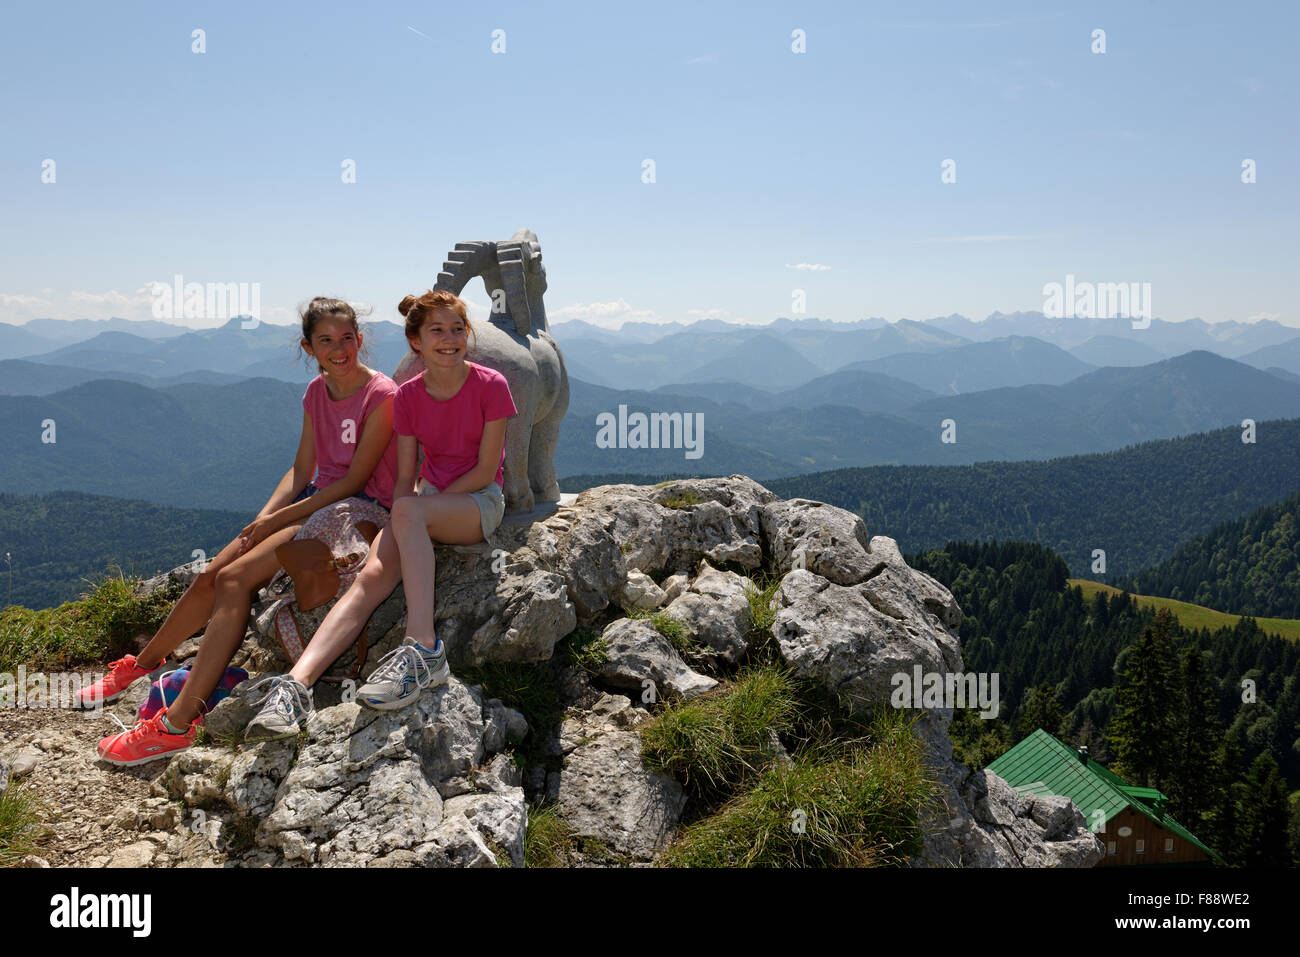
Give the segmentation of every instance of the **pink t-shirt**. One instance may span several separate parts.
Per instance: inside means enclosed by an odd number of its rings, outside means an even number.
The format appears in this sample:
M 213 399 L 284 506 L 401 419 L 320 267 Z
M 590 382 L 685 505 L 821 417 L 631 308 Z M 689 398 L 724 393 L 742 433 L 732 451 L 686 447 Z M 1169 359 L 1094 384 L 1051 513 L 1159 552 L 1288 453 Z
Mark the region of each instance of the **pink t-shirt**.
M 506 380 L 498 371 L 468 361 L 470 372 L 460 390 L 450 399 L 442 401 L 433 398 L 425 387 L 423 374 L 415 376 L 398 387 L 394 405 L 394 434 L 416 436 L 425 452 L 421 475 L 441 491 L 476 466 L 485 422 L 514 416 L 517 411 Z M 503 467 L 505 453 L 504 445 L 495 478 L 497 485 L 503 485 Z
M 316 473 L 313 484 L 322 489 L 346 476 L 369 415 L 398 390 L 390 376 L 375 371 L 365 385 L 346 399 L 336 401 L 330 398 L 323 373 L 309 383 L 303 398 L 303 407 L 311 419 L 316 451 Z M 397 461 L 396 438 L 395 434 L 364 488 L 365 493 L 377 499 L 387 508 L 391 508 Z

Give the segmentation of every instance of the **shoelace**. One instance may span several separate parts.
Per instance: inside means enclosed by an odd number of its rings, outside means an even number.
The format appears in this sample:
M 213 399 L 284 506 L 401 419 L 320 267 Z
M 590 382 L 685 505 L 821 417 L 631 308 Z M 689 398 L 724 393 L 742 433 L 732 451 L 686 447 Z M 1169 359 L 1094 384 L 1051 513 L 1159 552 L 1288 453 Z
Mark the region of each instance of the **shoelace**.
M 129 727 L 122 722 L 116 715 L 108 713 L 124 732 L 129 733 L 138 729 L 142 729 L 142 726 L 153 723 L 157 715 L 150 719 L 140 719 L 133 725 Z M 164 682 L 166 678 L 180 669 L 173 669 L 162 674 L 156 679 L 164 706 L 166 705 L 165 688 Z M 167 734 L 165 727 L 159 722 L 159 728 Z M 114 661 L 114 665 L 119 663 Z
M 400 679 L 407 670 L 413 671 L 418 685 L 423 688 L 426 684 L 421 681 L 422 674 L 431 678 L 432 671 L 424 657 L 414 644 L 402 644 L 381 659 L 379 665 L 369 679 L 368 683 L 380 680 Z
M 109 673 L 116 672 L 120 667 L 128 670 L 138 668 L 138 664 L 134 661 L 128 664 L 126 656 L 109 663 Z
M 286 675 L 270 675 L 248 686 L 247 692 L 250 693 L 262 685 L 270 683 L 271 687 L 261 698 L 250 703 L 256 705 L 263 704 L 273 697 L 271 708 L 293 721 L 295 708 L 309 718 L 315 715 L 311 691 Z
M 155 715 L 153 718 L 145 719 L 139 719 L 135 724 L 128 726 L 121 721 L 115 714 L 109 713 L 109 715 L 119 726 L 123 732 L 132 737 L 137 737 L 144 733 L 150 726 L 156 725 L 161 732 L 168 733 L 162 724 L 159 715 Z

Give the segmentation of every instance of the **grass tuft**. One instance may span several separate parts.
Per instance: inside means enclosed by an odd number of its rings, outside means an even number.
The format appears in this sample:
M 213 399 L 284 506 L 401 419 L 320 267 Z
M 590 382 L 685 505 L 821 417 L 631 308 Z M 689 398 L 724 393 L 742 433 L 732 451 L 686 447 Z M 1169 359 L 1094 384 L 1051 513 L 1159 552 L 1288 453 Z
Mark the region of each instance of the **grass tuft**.
M 598 672 L 601 666 L 609 661 L 608 649 L 602 635 L 594 629 L 581 627 L 571 632 L 564 640 L 560 649 L 574 665 L 591 674 Z
M 901 865 L 922 847 L 921 818 L 937 796 L 937 788 L 925 765 L 925 746 L 900 713 L 882 712 L 872 723 L 872 734 L 866 739 L 816 743 L 794 755 L 790 763 L 772 762 L 753 784 L 714 813 L 684 828 L 678 841 L 660 856 L 659 866 L 696 867 L 857 867 Z
M 630 619 L 647 620 L 661 636 L 668 640 L 679 654 L 687 656 L 695 654 L 701 646 L 684 624 L 662 611 L 648 611 L 640 609 L 625 609 L 625 616 Z
M 573 828 L 560 816 L 557 805 L 549 804 L 529 811 L 525 839 L 525 868 L 549 868 L 570 866 L 576 854 L 576 841 Z
M 0 867 L 16 866 L 24 857 L 37 851 L 39 842 L 46 834 L 41 815 L 43 805 L 25 783 L 20 781 L 11 781 L 0 797 Z
M 649 766 L 677 777 L 691 793 L 709 802 L 725 796 L 758 772 L 773 757 L 772 733 L 779 735 L 795 729 L 800 708 L 791 675 L 783 669 L 768 666 L 745 670 L 729 685 L 668 709 L 641 729 L 644 759 Z
M 142 634 L 153 634 L 166 618 L 182 590 L 178 585 L 162 588 L 148 596 L 139 596 L 134 592 L 139 580 L 124 578 L 119 568 L 115 575 L 108 574 L 79 599 L 51 609 L 33 610 L 18 606 L 7 606 L 0 614 L 0 670 L 14 670 L 20 664 L 43 670 L 57 670 L 80 664 L 104 662 L 135 650 L 135 638 Z
M 750 646 L 750 655 L 753 660 L 775 664 L 781 661 L 779 646 L 772 632 L 776 612 L 771 606 L 776 592 L 781 583 L 781 577 L 767 577 L 760 573 L 752 577 L 753 586 L 745 589 L 749 605 L 749 623 L 746 638 Z
M 672 494 L 659 503 L 664 507 L 672 509 L 682 509 L 701 504 L 704 502 L 696 493 L 688 489 L 682 492 Z

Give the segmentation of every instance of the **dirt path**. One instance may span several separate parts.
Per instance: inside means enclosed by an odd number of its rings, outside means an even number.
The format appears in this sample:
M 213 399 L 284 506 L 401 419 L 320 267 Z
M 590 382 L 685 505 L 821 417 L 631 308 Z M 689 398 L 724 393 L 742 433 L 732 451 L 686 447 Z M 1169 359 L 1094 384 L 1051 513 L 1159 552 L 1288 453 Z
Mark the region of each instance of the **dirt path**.
M 42 815 L 48 831 L 36 856 L 45 864 L 29 860 L 29 866 L 77 867 L 214 866 L 223 860 L 204 837 L 184 827 L 179 803 L 168 801 L 157 782 L 170 762 L 166 759 L 131 768 L 117 768 L 99 760 L 95 747 L 103 737 L 121 730 L 108 714 L 113 713 L 129 726 L 135 721 L 137 702 L 148 683 L 141 682 L 101 714 L 66 710 L 0 708 L 0 765 L 7 764 L 43 804 Z

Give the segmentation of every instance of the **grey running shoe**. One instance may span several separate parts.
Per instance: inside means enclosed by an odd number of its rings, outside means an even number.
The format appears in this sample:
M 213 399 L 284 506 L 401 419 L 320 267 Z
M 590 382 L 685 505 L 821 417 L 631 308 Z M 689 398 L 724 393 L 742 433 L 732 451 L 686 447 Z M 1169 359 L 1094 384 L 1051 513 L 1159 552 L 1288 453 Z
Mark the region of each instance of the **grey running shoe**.
M 357 702 L 375 709 L 390 710 L 401 708 L 414 702 L 424 688 L 445 683 L 450 675 L 444 643 L 439 642 L 436 654 L 429 654 L 409 635 L 401 645 L 385 656 L 366 682 L 357 691 Z
M 262 708 L 248 725 L 244 736 L 246 741 L 255 742 L 279 739 L 295 735 L 315 718 L 312 691 L 288 675 L 272 675 L 249 686 L 249 692 L 265 683 L 270 683 L 270 690 L 257 703 L 262 703 Z

